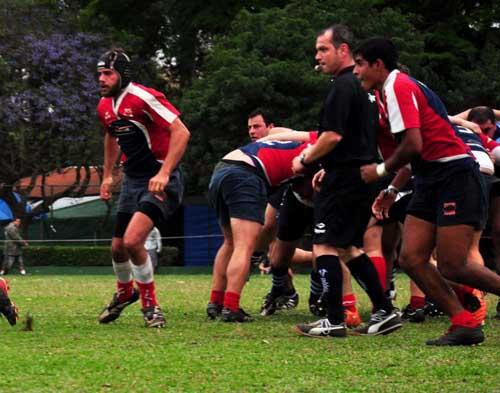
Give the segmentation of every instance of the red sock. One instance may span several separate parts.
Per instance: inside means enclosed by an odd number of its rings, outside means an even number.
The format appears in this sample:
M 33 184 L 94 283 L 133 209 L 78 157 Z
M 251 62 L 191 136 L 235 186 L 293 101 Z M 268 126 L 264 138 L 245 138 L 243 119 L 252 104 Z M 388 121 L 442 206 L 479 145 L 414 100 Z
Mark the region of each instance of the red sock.
M 222 305 L 224 301 L 224 291 L 212 290 L 211 292 L 210 299 L 210 303 L 219 304 L 217 305 Z
M 117 286 L 118 300 L 121 302 L 127 300 L 132 296 L 134 288 L 133 284 L 133 280 L 129 281 L 131 282 L 124 283 L 117 281 Z
M 420 309 L 424 307 L 425 305 L 425 297 L 417 296 L 411 296 L 410 301 L 410 306 L 414 309 Z
M 464 295 L 467 294 L 472 294 L 474 290 L 473 288 L 466 285 L 458 284 L 453 284 L 451 285 L 457 296 L 462 304 L 464 303 Z
M 156 298 L 154 281 L 146 284 L 137 282 L 138 287 L 139 287 L 141 303 L 143 309 L 158 305 Z
M 357 312 L 356 303 L 356 297 L 354 293 L 350 293 L 343 296 L 342 300 L 344 308 L 352 312 Z
M 387 289 L 387 265 L 384 257 L 382 256 L 372 256 L 370 258 L 377 272 L 381 286 L 385 292 Z
M 7 297 L 8 295 L 9 288 L 7 280 L 3 278 L 0 278 L 0 291 L 4 292 L 4 293 Z
M 223 303 L 224 307 L 230 309 L 230 310 L 235 312 L 239 311 L 240 307 L 239 306 L 240 294 L 233 292 L 225 292 L 224 301 Z
M 468 327 L 472 328 L 477 327 L 480 325 L 478 322 L 470 312 L 466 310 L 463 311 L 458 313 L 451 317 L 451 321 L 452 325 L 459 326 Z

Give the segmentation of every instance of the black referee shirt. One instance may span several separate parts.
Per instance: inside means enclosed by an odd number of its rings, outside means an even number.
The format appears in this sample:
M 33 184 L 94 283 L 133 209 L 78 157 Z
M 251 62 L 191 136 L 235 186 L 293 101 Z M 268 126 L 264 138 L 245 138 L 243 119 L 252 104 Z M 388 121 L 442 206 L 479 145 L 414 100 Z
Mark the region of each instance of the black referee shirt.
M 319 134 L 325 131 L 334 131 L 343 137 L 334 149 L 319 160 L 326 170 L 344 167 L 358 167 L 365 164 L 376 162 L 378 156 L 377 152 L 376 135 L 378 124 L 378 109 L 374 95 L 365 92 L 356 76 L 352 73 L 354 66 L 350 66 L 342 70 L 335 79 L 323 106 L 320 116 Z

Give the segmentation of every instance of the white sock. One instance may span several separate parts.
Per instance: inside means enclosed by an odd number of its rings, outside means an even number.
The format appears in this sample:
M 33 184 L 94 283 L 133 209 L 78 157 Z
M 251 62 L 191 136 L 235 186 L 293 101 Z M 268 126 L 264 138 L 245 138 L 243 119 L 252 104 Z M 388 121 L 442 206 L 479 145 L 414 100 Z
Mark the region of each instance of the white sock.
M 152 261 L 148 253 L 146 261 L 144 264 L 137 266 L 139 265 L 132 264 L 133 276 L 135 280 L 139 283 L 143 284 L 147 284 L 153 282 L 154 278 Z
M 121 283 L 129 283 L 132 279 L 132 264 L 130 260 L 123 262 L 118 263 L 113 260 L 112 261 L 113 269 L 117 278 L 117 280 Z

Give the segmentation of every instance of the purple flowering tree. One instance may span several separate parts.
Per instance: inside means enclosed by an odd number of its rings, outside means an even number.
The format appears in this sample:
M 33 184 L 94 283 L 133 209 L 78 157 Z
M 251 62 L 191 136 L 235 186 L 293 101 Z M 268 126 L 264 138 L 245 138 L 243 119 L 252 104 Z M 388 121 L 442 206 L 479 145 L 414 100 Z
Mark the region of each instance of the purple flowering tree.
M 95 113 L 95 109 L 99 98 L 95 70 L 96 59 L 105 50 L 102 38 L 96 34 L 51 32 L 44 34 L 28 34 L 14 40 L 4 40 L 0 45 L 0 143 L 2 147 L 0 158 L 0 196 L 10 204 L 15 214 L 24 215 L 23 204 L 16 204 L 11 194 L 12 187 L 21 177 L 32 176 L 32 187 L 36 177 L 57 169 L 72 166 L 87 168 L 91 165 L 99 164 L 102 159 L 102 137 Z M 84 176 L 73 184 L 57 190 L 53 195 L 47 195 L 43 204 L 33 211 L 32 216 L 45 208 L 58 198 L 84 192 L 84 185 L 89 179 Z M 29 194 L 29 188 L 23 192 Z

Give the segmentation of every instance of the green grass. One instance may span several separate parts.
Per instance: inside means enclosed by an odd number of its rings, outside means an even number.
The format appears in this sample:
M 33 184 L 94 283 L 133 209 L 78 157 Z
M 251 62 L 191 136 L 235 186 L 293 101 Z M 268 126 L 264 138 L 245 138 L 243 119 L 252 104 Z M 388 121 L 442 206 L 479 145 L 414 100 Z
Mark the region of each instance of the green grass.
M 144 328 L 138 305 L 133 305 L 113 324 L 101 326 L 96 322 L 96 315 L 109 299 L 114 287 L 110 268 L 33 268 L 27 277 L 10 276 L 12 297 L 20 307 L 22 320 L 28 310 L 34 315 L 34 332 L 22 331 L 22 322 L 12 329 L 3 318 L 0 323 L 0 392 L 320 392 L 500 392 L 500 321 L 489 319 L 485 328 L 487 339 L 483 345 L 470 348 L 438 348 L 424 346 L 425 340 L 442 334 L 447 327 L 447 319 L 436 318 L 419 325 L 408 324 L 392 335 L 380 337 L 350 337 L 343 339 L 313 339 L 297 336 L 291 329 L 295 323 L 313 320 L 307 309 L 308 275 L 297 275 L 295 281 L 302 298 L 298 309 L 266 318 L 257 316 L 255 322 L 246 324 L 229 324 L 207 321 L 204 316 L 211 278 L 204 270 L 189 271 L 178 269 L 156 276 L 159 298 L 166 312 L 169 327 L 162 330 L 149 330 Z M 246 288 L 242 302 L 247 311 L 257 314 L 263 296 L 270 287 L 269 277 L 254 275 Z M 398 306 L 402 307 L 408 298 L 408 282 L 406 276 L 398 274 Z M 370 312 L 365 295 L 359 295 L 360 309 L 365 319 Z M 496 298 L 489 295 L 490 315 L 494 310 Z

